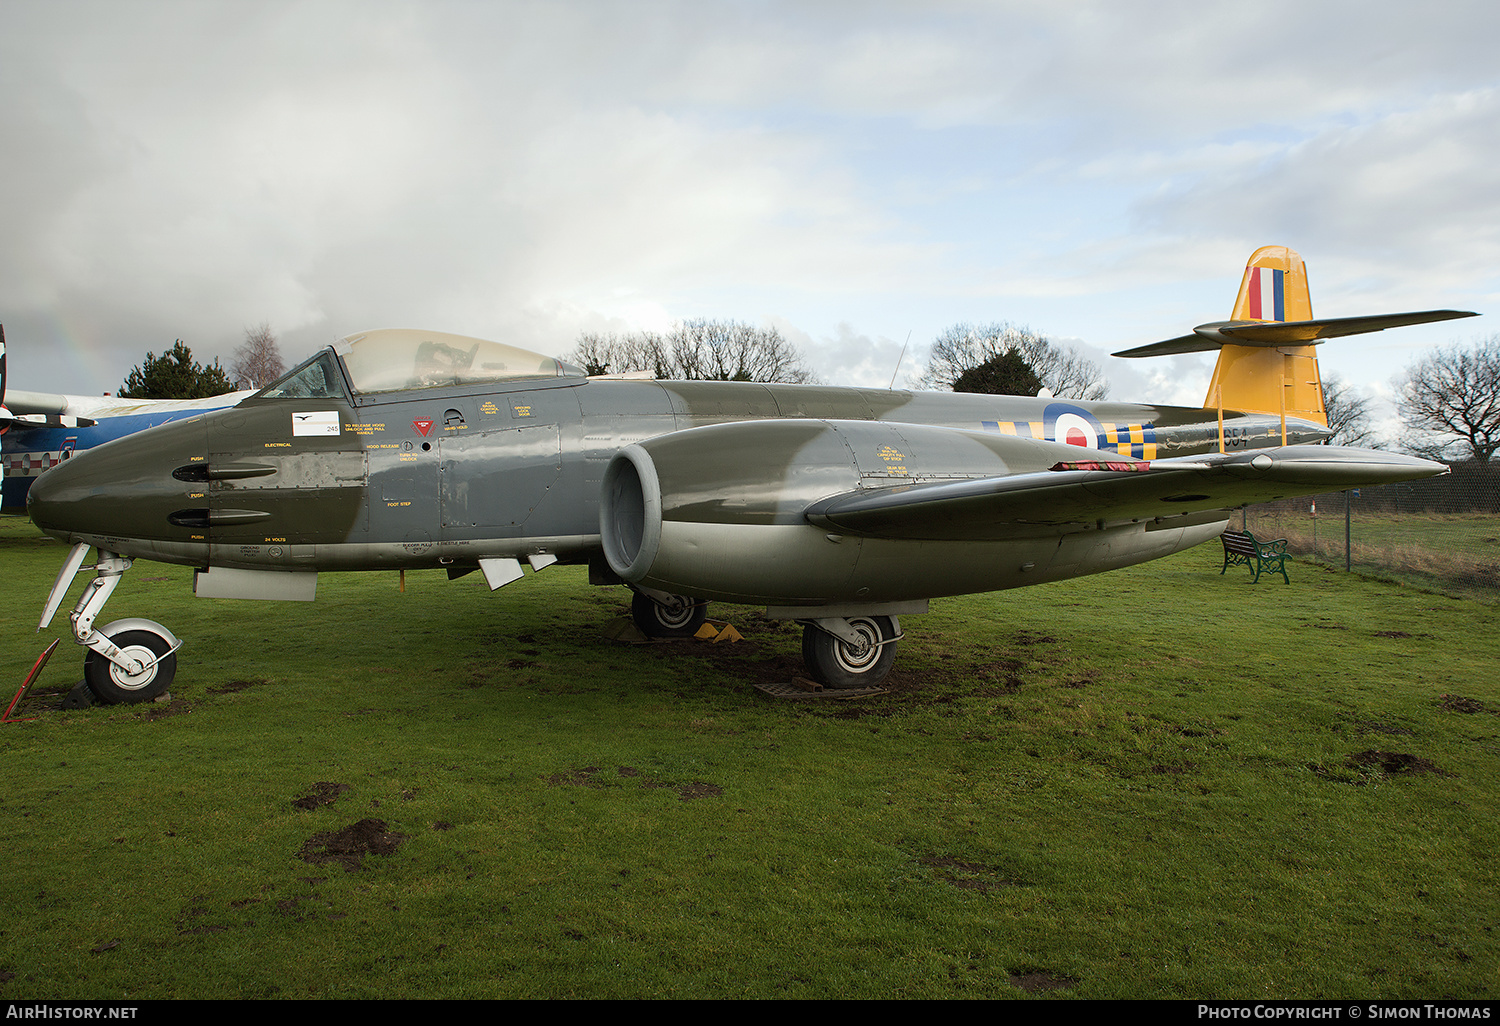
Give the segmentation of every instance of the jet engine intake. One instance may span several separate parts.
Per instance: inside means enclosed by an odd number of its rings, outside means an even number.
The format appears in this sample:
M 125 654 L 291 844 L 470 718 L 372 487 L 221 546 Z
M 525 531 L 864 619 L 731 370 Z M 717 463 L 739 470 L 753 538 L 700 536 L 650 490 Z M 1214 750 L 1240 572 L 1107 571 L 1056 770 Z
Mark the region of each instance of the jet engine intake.
M 841 590 L 858 558 L 858 540 L 847 546 L 829 544 L 825 532 L 807 523 L 802 513 L 814 499 L 858 487 L 859 474 L 853 455 L 834 426 L 821 421 L 789 420 L 716 425 L 663 436 L 621 449 L 606 469 L 601 500 L 601 540 L 611 568 L 626 582 L 686 596 L 750 602 L 776 596 L 813 600 Z
M 810 523 L 805 513 L 818 500 L 864 489 L 897 487 L 1044 470 L 1063 452 L 1076 454 L 1079 449 L 982 432 L 879 422 L 787 419 L 710 425 L 660 436 L 621 449 L 606 468 L 601 497 L 600 532 L 609 567 L 626 582 L 678 595 L 757 604 L 881 603 L 945 593 L 950 583 L 984 591 L 1010 586 L 1022 563 L 1049 563 L 1057 547 L 1055 531 L 1044 539 L 1027 539 L 1013 556 L 1010 542 L 974 545 L 931 540 L 873 538 Z

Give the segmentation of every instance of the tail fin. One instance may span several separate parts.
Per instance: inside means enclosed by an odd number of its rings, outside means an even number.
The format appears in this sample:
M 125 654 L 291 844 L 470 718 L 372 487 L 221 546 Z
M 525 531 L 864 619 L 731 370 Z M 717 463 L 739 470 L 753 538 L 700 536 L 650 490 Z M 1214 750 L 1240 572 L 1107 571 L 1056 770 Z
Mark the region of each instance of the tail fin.
M 1313 319 L 1305 265 L 1299 254 L 1286 247 L 1268 246 L 1255 250 L 1247 263 L 1240 290 L 1231 315 L 1232 321 L 1309 321 Z
M 1277 414 L 1327 425 L 1314 341 L 1301 344 L 1268 346 L 1224 342 L 1203 406 Z M 1305 264 L 1299 254 L 1287 247 L 1269 246 L 1258 248 L 1249 258 L 1231 317 L 1231 323 L 1314 323 Z
M 1406 325 L 1473 316 L 1473 312 L 1441 310 L 1314 320 L 1305 266 L 1299 254 L 1287 247 L 1268 246 L 1255 250 L 1248 262 L 1230 320 L 1201 325 L 1188 335 L 1112 354 L 1121 357 L 1144 357 L 1221 350 L 1204 407 L 1274 414 L 1326 424 L 1315 346 L 1324 339 Z

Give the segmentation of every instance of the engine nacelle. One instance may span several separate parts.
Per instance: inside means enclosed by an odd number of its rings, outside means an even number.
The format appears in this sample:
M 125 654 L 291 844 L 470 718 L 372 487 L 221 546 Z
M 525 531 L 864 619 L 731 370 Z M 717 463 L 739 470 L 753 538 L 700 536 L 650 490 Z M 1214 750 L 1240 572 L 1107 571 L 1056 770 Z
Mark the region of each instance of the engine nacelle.
M 1169 553 L 1203 538 L 1184 539 L 1182 529 L 1160 530 L 1158 525 L 1080 526 L 1069 532 L 1050 525 L 1022 526 L 996 540 L 862 537 L 812 525 L 803 514 L 817 500 L 861 489 L 1038 472 L 1087 450 L 989 432 L 877 422 L 786 419 L 713 425 L 665 435 L 621 449 L 606 469 L 601 505 L 601 541 L 612 569 L 626 582 L 691 597 L 767 605 L 875 604 L 1001 589 L 1122 566 Z

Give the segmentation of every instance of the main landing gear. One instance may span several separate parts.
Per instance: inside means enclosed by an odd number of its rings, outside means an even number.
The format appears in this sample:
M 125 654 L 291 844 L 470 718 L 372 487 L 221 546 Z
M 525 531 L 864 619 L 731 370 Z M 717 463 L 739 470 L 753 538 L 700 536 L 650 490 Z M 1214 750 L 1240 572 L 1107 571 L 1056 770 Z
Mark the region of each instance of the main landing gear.
M 897 643 L 902 636 L 897 618 L 893 616 L 873 615 L 802 620 L 804 627 L 802 646 L 803 660 L 808 674 L 819 683 L 831 689 L 875 688 L 887 677 L 895 661 Z M 692 637 L 706 620 L 707 602 L 633 586 L 632 617 L 637 628 L 647 637 L 664 639 Z
M 846 689 L 878 686 L 888 675 L 895 661 L 897 643 L 902 636 L 897 618 L 884 616 L 859 616 L 855 617 L 805 621 L 802 648 L 804 664 L 813 679 L 829 688 Z
M 100 549 L 95 566 L 82 566 L 89 547 L 84 542 L 74 546 L 57 578 L 38 626 L 39 632 L 50 624 L 75 576 L 82 569 L 93 569 L 97 576 L 85 589 L 69 615 L 75 641 L 89 649 L 85 659 L 85 680 L 94 697 L 103 704 L 137 703 L 149 701 L 166 691 L 176 674 L 176 652 L 183 642 L 155 621 L 139 618 L 118 619 L 96 629 L 94 623 L 124 573 L 132 564 L 131 560 Z
M 663 639 L 693 637 L 706 620 L 707 602 L 662 592 L 633 589 L 632 618 L 638 630 L 647 637 Z

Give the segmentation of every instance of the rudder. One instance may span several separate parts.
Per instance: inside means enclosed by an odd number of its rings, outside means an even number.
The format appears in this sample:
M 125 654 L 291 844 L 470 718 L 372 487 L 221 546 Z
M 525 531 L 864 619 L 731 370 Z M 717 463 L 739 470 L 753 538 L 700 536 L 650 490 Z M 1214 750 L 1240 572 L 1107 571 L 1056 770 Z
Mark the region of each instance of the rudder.
M 1252 346 L 1227 343 L 1222 345 L 1204 407 L 1268 413 L 1327 425 L 1315 345 Z M 1249 258 L 1231 317 L 1231 322 L 1312 322 L 1313 318 L 1305 263 L 1298 253 L 1288 247 L 1267 246 L 1257 249 Z

